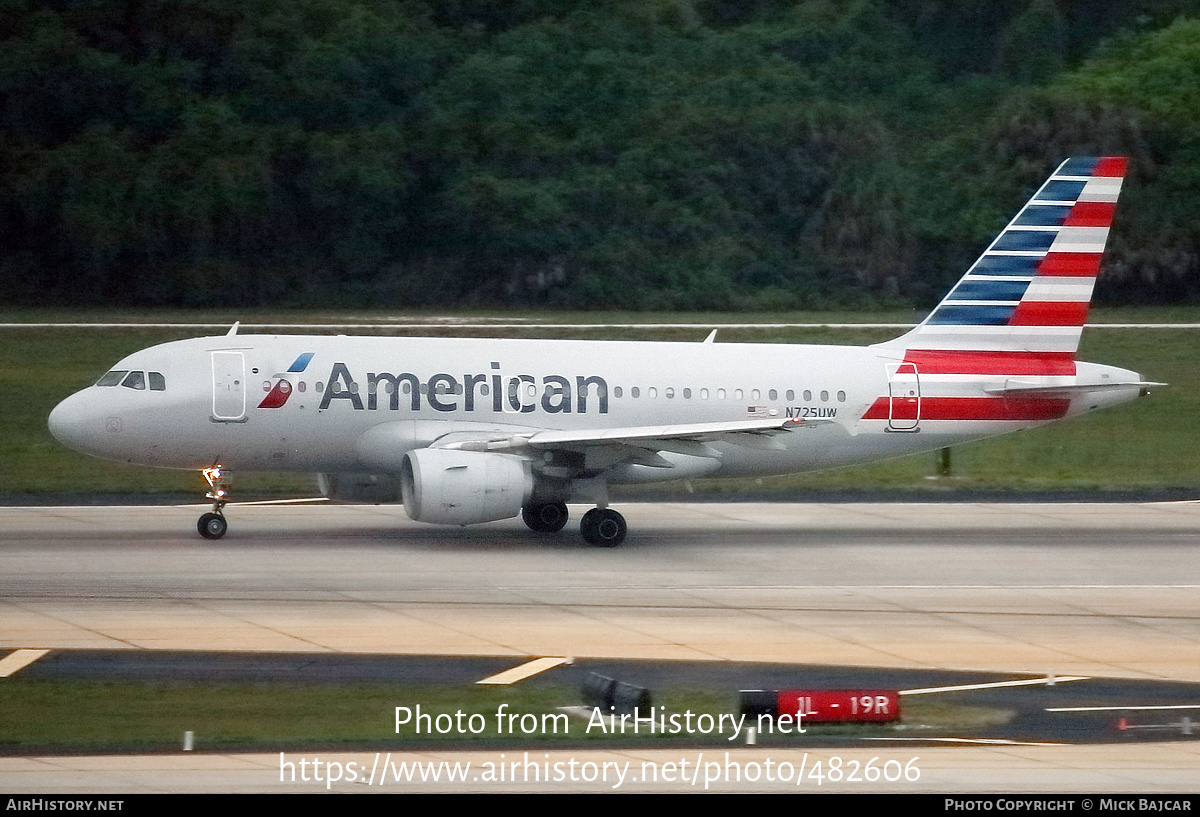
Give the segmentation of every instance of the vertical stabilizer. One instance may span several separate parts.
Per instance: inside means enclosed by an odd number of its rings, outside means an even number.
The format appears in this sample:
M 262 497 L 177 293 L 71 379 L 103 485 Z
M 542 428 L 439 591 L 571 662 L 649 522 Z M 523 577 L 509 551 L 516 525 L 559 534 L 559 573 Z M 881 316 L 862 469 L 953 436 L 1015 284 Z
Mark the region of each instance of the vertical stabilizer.
M 924 322 L 904 336 L 879 346 L 921 353 L 952 356 L 967 353 L 981 362 L 992 355 L 1012 359 L 1012 353 L 1031 353 L 1028 358 L 1042 360 L 1052 368 L 1073 362 L 1126 168 L 1125 157 L 1069 158 L 1055 171 Z

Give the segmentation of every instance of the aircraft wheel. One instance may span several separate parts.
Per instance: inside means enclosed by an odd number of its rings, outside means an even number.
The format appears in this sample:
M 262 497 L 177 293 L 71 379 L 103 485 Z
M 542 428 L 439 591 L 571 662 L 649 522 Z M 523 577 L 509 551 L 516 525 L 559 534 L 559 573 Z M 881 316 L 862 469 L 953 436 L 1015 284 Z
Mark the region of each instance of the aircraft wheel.
M 547 504 L 524 506 L 522 510 L 522 519 L 531 530 L 542 533 L 552 533 L 560 531 L 567 524 L 569 512 L 565 503 L 547 503 Z
M 206 513 L 199 518 L 197 525 L 199 533 L 205 538 L 214 540 L 223 537 L 227 531 L 227 523 L 223 516 L 215 513 Z
M 626 523 L 622 515 L 616 511 L 609 508 L 596 508 L 587 512 L 582 519 L 580 527 L 583 538 L 590 544 L 597 547 L 614 547 L 620 544 L 626 536 L 627 528 Z

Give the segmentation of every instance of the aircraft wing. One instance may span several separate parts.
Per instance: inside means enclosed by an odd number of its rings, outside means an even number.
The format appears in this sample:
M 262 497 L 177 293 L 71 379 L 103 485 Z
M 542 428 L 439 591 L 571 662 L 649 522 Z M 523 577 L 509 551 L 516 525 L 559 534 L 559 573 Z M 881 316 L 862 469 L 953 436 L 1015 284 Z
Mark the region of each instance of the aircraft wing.
M 812 427 L 834 421 L 797 418 L 766 418 L 738 421 L 578 430 L 532 430 L 527 433 L 496 434 L 485 437 L 451 434 L 433 443 L 432 447 L 479 451 L 511 451 L 515 453 L 554 451 L 584 452 L 597 448 L 619 448 L 636 449 L 641 455 L 634 458 L 649 464 L 659 464 L 645 460 L 645 452 L 668 451 L 696 456 L 721 457 L 720 452 L 708 443 L 719 442 L 759 449 L 783 449 L 775 437 L 802 428 Z

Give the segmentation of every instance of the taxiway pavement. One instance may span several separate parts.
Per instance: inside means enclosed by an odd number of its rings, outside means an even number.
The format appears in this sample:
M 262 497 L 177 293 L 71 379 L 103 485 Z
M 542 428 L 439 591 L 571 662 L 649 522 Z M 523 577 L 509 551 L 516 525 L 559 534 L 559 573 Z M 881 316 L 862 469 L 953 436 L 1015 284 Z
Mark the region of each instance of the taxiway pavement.
M 1200 680 L 1200 502 L 1123 504 L 940 504 L 632 503 L 621 506 L 631 530 L 624 546 L 607 551 L 584 546 L 572 525 L 554 537 L 530 534 L 518 520 L 453 530 L 418 525 L 393 506 L 231 506 L 229 536 L 215 543 L 198 538 L 194 525 L 202 507 L 0 507 L 0 648 L 189 650 L 503 656 L 561 656 L 771 662 Z M 1148 746 L 940 749 L 917 753 L 939 759 L 919 791 L 1184 791 L 1195 789 L 1196 743 Z M 277 757 L 199 756 L 169 760 L 11 758 L 0 762 L 0 784 L 7 790 L 277 790 Z M 163 764 L 183 770 L 177 776 L 160 773 Z
M 609 550 L 585 546 L 572 525 L 555 536 L 534 535 L 516 521 L 464 528 L 437 528 L 411 522 L 394 506 L 237 506 L 229 508 L 230 534 L 214 543 L 195 534 L 199 507 L 6 507 L 0 515 L 0 647 L 359 652 L 470 655 L 545 655 L 784 662 L 1165 678 L 1200 681 L 1200 502 L 1126 504 L 915 504 L 655 503 L 623 505 L 631 532 L 624 546 Z

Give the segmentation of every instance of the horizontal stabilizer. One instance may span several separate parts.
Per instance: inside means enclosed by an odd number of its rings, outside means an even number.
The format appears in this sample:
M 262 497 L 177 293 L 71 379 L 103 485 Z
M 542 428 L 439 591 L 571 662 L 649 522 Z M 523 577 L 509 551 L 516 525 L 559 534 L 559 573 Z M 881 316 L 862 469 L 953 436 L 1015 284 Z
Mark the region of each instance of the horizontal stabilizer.
M 987 394 L 1004 396 L 1009 394 L 1025 396 L 1064 397 L 1121 389 L 1137 388 L 1142 389 L 1166 386 L 1166 383 L 1143 381 L 1109 382 L 1100 383 L 1057 385 L 1023 384 L 1017 381 L 1008 381 L 1004 387 L 985 389 Z

